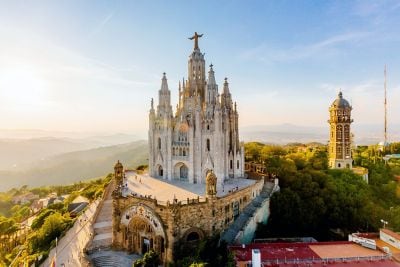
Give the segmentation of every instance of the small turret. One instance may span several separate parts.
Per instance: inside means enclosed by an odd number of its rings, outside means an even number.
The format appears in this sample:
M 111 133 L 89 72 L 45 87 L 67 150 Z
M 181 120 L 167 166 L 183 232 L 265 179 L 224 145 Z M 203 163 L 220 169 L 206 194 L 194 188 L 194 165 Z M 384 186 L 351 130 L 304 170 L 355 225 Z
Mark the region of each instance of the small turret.
M 123 166 L 120 162 L 119 160 L 118 160 L 114 167 L 114 175 L 115 179 L 118 184 L 121 184 L 123 180 Z

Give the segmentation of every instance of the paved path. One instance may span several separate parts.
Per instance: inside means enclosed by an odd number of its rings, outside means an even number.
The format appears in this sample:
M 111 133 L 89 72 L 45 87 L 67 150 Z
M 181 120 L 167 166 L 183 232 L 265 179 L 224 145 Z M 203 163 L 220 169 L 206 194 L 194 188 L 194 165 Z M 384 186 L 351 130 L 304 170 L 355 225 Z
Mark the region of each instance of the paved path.
M 99 200 L 97 200 L 90 204 L 86 210 L 82 215 L 78 217 L 73 227 L 68 231 L 66 235 L 59 240 L 57 250 L 57 257 L 56 266 L 81 266 L 79 258 L 82 257 L 82 250 L 89 241 L 91 236 L 91 229 L 92 219 L 97 207 L 99 203 Z M 47 267 L 51 265 L 50 264 L 55 254 L 56 250 L 54 247 L 50 252 L 49 256 L 44 263 L 39 266 Z
M 179 201 L 188 199 L 194 199 L 205 196 L 205 184 L 194 184 L 187 182 L 176 180 L 168 180 L 153 178 L 146 174 L 142 175 L 137 173 L 134 171 L 126 171 L 126 180 L 124 181 L 127 186 L 123 191 L 123 195 L 128 195 L 133 193 L 138 195 L 156 197 L 157 200 L 162 201 L 173 201 L 174 197 Z M 233 191 L 238 190 L 252 185 L 257 181 L 248 179 L 239 178 L 235 179 L 229 179 L 225 181 L 223 187 L 217 187 L 217 196 L 220 197 L 228 194 Z

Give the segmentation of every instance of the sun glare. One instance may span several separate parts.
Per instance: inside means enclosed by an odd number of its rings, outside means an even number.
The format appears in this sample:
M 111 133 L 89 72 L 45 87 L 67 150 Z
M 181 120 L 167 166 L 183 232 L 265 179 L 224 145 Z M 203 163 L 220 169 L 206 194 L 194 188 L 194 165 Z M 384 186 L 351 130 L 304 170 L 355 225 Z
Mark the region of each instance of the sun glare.
M 12 109 L 17 109 L 21 111 L 32 110 L 36 109 L 44 103 L 46 99 L 46 86 L 44 80 L 33 70 L 35 69 L 25 66 L 16 67 L 9 68 L 4 71 L 0 72 L 0 94 L 3 104 L 4 105 Z

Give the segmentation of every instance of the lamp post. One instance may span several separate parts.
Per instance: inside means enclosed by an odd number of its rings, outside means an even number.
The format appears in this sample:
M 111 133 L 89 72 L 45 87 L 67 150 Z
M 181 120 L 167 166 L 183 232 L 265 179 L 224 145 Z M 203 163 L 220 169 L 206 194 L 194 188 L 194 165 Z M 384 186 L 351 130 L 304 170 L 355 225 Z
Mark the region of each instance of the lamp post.
M 385 230 L 387 223 L 388 225 L 388 222 L 382 219 L 381 218 L 382 225 L 383 223 L 383 227 Z

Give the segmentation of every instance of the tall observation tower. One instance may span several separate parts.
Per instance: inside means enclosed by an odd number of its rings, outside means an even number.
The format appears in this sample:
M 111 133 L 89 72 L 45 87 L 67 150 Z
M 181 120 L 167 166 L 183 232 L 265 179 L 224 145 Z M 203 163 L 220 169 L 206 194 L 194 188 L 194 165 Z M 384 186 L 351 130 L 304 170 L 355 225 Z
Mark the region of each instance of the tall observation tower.
M 387 69 L 385 64 L 384 69 L 384 140 L 379 143 L 379 148 L 381 151 L 385 151 L 385 148 L 389 145 L 387 133 Z
M 347 100 L 343 98 L 342 92 L 339 92 L 338 96 L 333 102 L 329 109 L 330 117 L 328 121 L 330 125 L 329 157 L 329 164 L 330 168 L 347 168 L 352 169 L 351 141 L 351 133 L 350 126 L 353 121 L 351 118 L 352 107 Z

